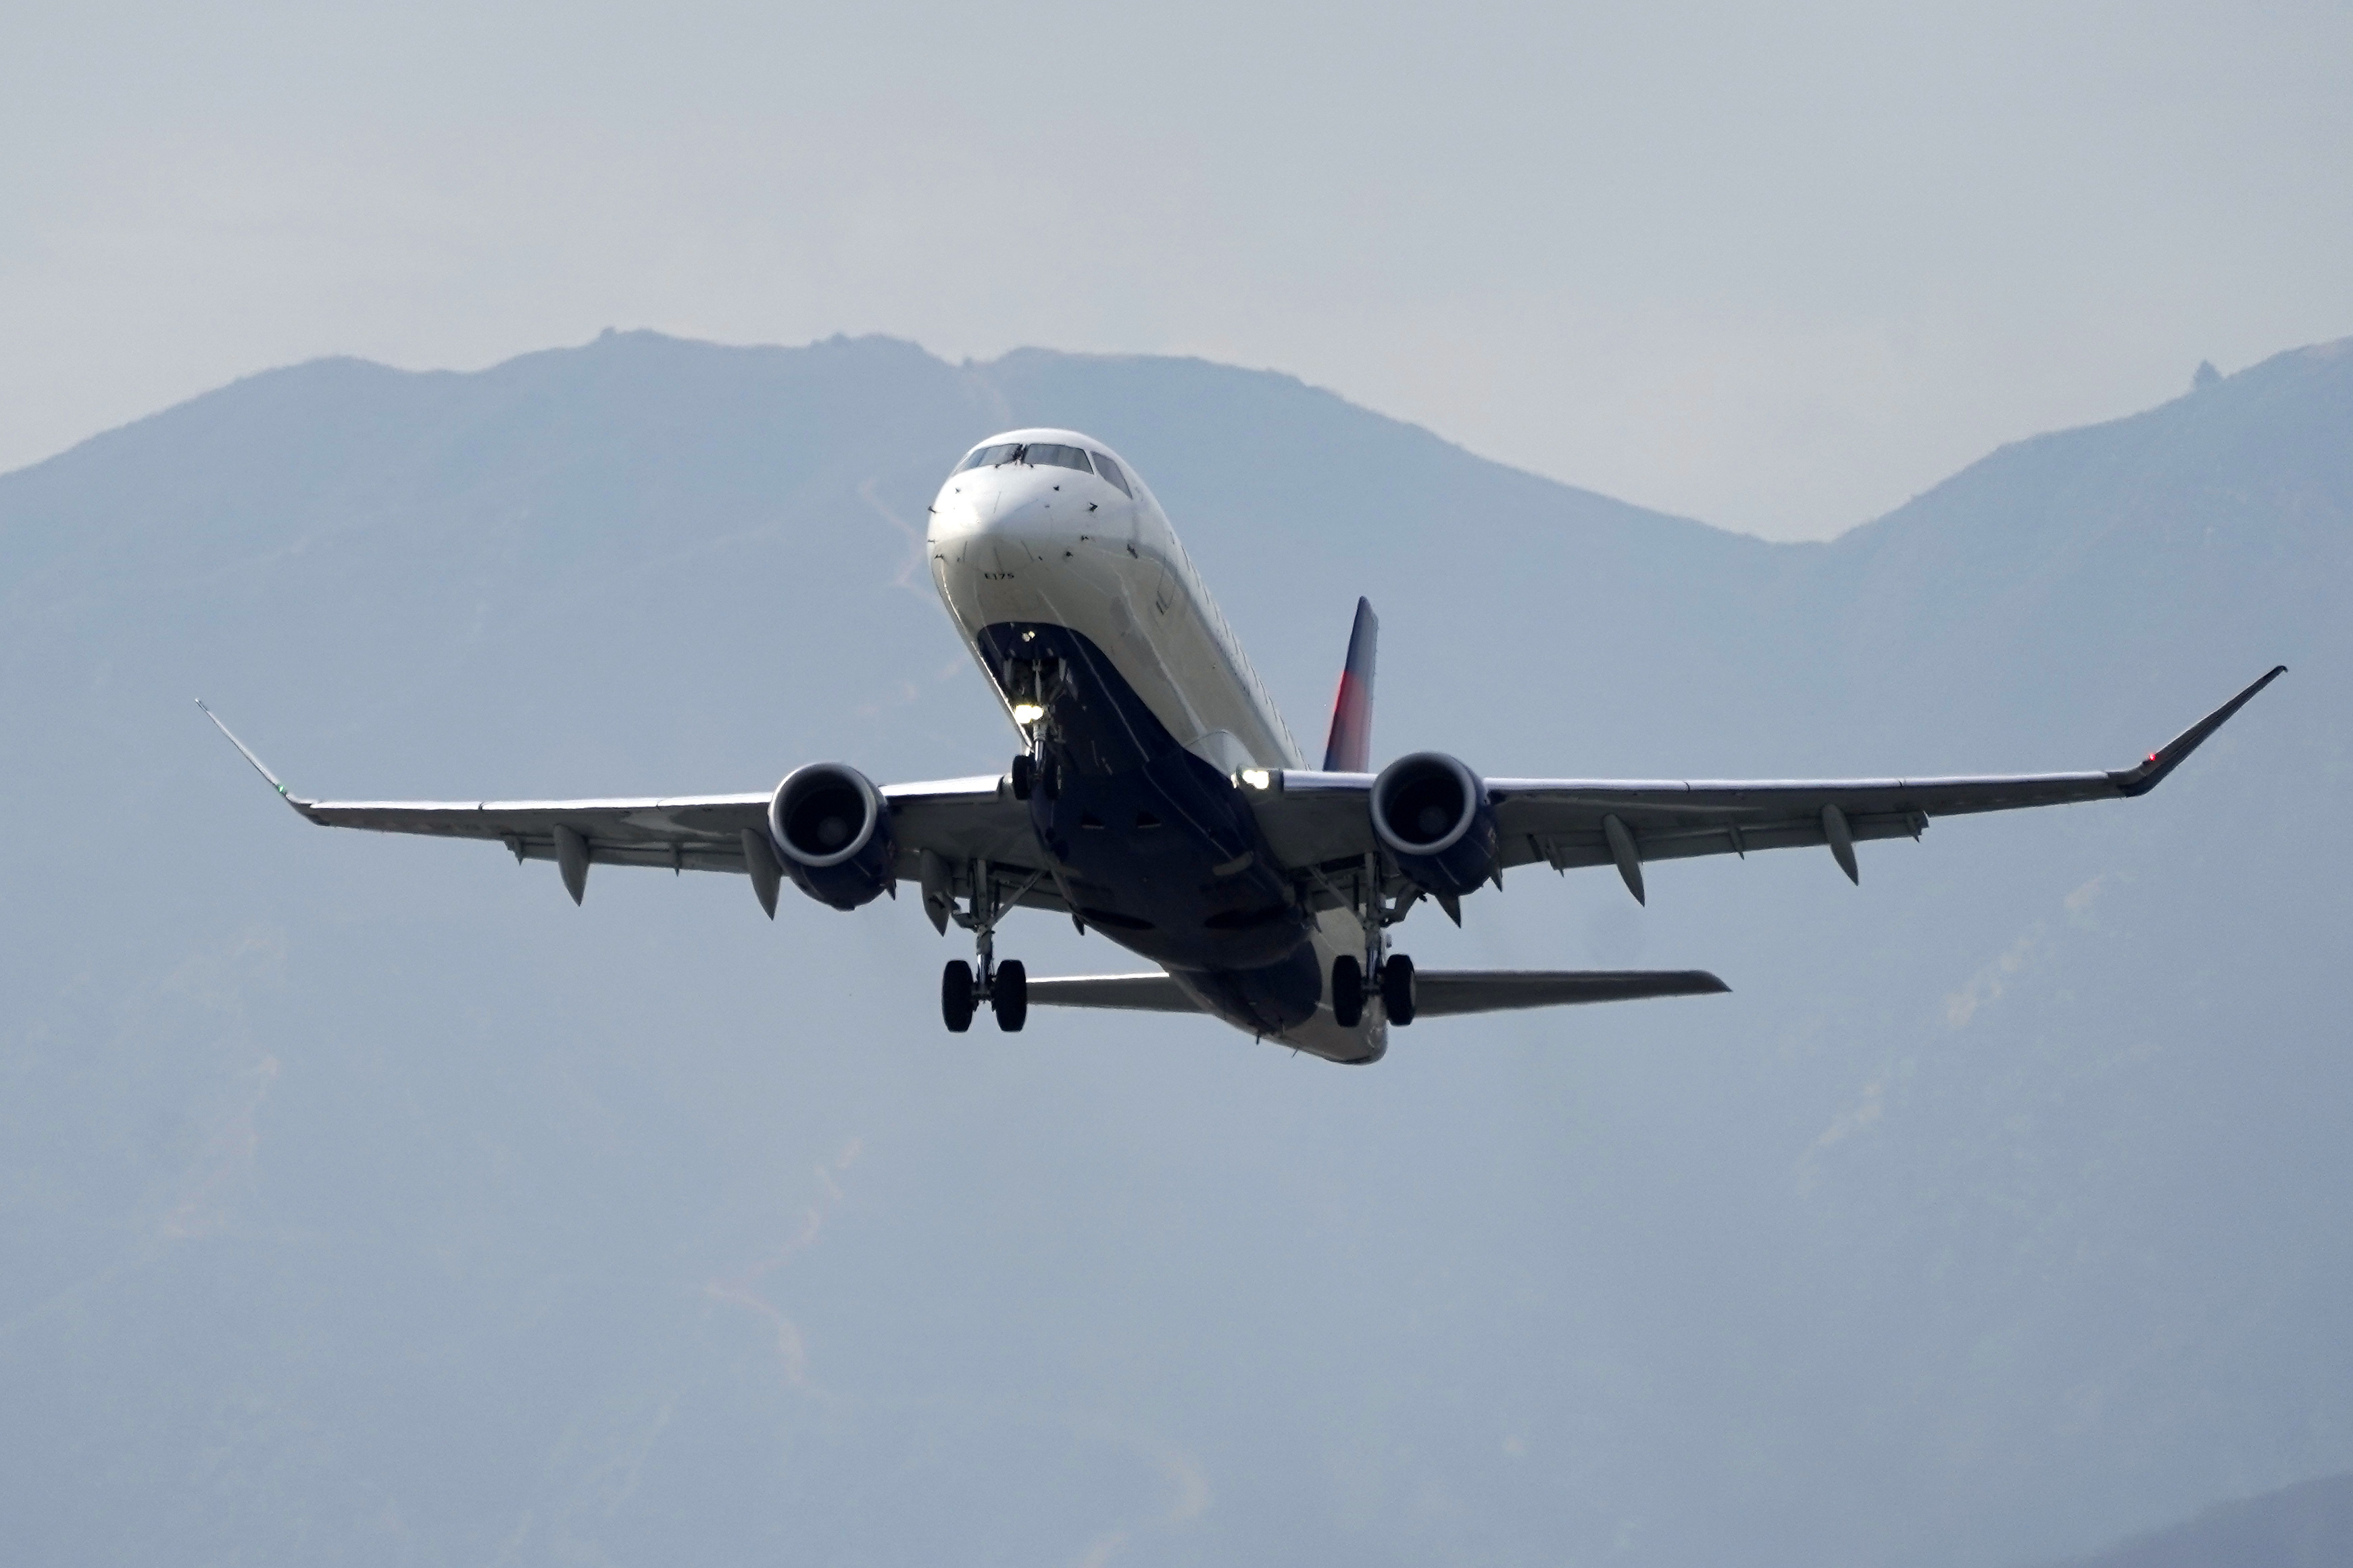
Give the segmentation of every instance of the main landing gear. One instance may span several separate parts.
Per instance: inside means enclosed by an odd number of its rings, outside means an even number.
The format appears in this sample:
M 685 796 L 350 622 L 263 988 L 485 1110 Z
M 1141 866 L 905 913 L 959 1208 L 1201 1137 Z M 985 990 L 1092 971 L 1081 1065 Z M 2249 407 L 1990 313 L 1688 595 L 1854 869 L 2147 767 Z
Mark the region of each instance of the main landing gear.
M 1361 1021 L 1365 998 L 1363 964 L 1354 955 L 1341 954 L 1334 960 L 1331 979 L 1331 999 L 1335 1020 L 1342 1028 L 1356 1028 Z
M 1329 990 L 1335 1021 L 1343 1028 L 1354 1029 L 1361 1023 L 1368 994 L 1377 992 L 1384 1016 L 1391 1025 L 1410 1026 L 1417 1014 L 1417 997 L 1413 963 L 1406 954 L 1388 953 L 1387 928 L 1402 920 L 1419 893 L 1410 891 L 1389 905 L 1381 895 L 1381 864 L 1369 854 L 1356 884 L 1351 900 L 1366 939 L 1365 955 L 1340 954 L 1333 961 Z
M 1027 1011 L 1026 970 L 1020 960 L 1010 960 L 991 966 L 984 960 L 983 978 L 976 979 L 973 966 L 963 960 L 947 963 L 943 974 L 941 995 L 944 1022 L 951 1032 L 963 1033 L 970 1028 L 978 1003 L 987 1001 L 1002 1031 L 1018 1032 L 1025 1026 Z
M 1026 1023 L 1028 1005 L 1026 968 L 1018 960 L 995 961 L 993 932 L 1005 910 L 1015 906 L 1043 874 L 1036 873 L 1008 889 L 987 860 L 971 862 L 972 894 L 967 910 L 955 910 L 950 889 L 951 918 L 975 933 L 977 962 L 952 961 L 944 969 L 941 988 L 942 1016 L 947 1029 L 956 1034 L 968 1031 L 978 1005 L 986 1003 L 994 1013 L 1000 1031 L 1019 1032 Z
M 1391 1023 L 1400 1026 L 1411 1025 L 1415 1017 L 1417 1006 L 1413 963 L 1405 954 L 1391 954 L 1383 965 L 1380 973 L 1380 988 L 1384 1010 Z
M 1412 1024 L 1417 1010 L 1413 962 L 1405 954 L 1391 954 L 1377 971 L 1377 985 L 1383 1010 L 1389 1022 L 1399 1026 Z M 1367 994 L 1363 965 L 1356 956 L 1344 953 L 1334 960 L 1331 984 L 1332 1005 L 1335 1020 L 1343 1028 L 1355 1028 L 1361 1022 Z

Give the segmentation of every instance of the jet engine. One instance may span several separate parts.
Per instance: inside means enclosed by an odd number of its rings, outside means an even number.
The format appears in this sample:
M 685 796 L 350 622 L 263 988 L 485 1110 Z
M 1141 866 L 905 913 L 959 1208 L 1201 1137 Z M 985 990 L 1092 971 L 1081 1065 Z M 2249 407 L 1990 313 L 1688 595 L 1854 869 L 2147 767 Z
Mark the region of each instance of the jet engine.
M 1387 766 L 1375 780 L 1369 799 L 1374 833 L 1407 876 L 1431 893 L 1451 899 L 1471 891 L 1490 877 L 1495 860 L 1498 829 L 1483 782 L 1460 761 L 1443 753 L 1423 752 L 1404 756 Z
M 793 882 L 811 898 L 842 910 L 855 910 L 891 889 L 896 848 L 888 804 L 866 776 L 841 763 L 811 763 L 797 769 L 781 783 L 769 805 L 769 834 Z

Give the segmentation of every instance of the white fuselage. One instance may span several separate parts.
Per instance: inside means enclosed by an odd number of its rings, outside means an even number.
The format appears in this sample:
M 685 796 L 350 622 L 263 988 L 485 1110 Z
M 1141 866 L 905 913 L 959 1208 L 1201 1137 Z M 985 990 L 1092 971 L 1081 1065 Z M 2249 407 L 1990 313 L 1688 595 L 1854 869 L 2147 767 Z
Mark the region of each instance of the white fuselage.
M 959 469 L 943 485 L 931 509 L 927 542 L 933 578 L 944 605 L 1028 745 L 1036 740 L 1037 710 L 1024 706 L 983 650 L 983 629 L 1015 622 L 1066 627 L 1092 641 L 1180 746 L 1226 776 L 1249 769 L 1297 769 L 1306 765 L 1298 746 L 1188 558 L 1162 509 L 1131 466 L 1103 444 L 1074 431 L 1030 428 L 993 437 L 977 451 L 1008 444 L 1060 444 L 1111 457 L 1126 485 L 1073 468 L 1011 461 Z M 1271 1033 L 1291 1044 L 1340 1059 L 1361 1059 L 1382 1049 L 1384 1033 L 1374 1008 L 1356 1028 L 1342 1030 L 1331 1015 L 1328 994 L 1312 1021 Z M 1325 977 L 1335 954 L 1365 951 L 1364 931 L 1351 911 L 1326 910 L 1315 921 L 1312 937 Z

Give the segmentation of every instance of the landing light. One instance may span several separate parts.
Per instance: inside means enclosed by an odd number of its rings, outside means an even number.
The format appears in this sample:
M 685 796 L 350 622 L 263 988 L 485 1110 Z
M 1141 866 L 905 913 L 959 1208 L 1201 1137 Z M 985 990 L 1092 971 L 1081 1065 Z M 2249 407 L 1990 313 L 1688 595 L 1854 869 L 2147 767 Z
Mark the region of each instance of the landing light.
M 1269 771 L 1261 769 L 1243 769 L 1240 774 L 1243 783 L 1250 787 L 1260 790 L 1265 790 L 1270 787 L 1271 776 Z
M 1041 706 L 1032 703 L 1018 703 L 1012 708 L 1012 717 L 1018 724 L 1028 725 L 1035 722 L 1043 718 L 1045 710 Z

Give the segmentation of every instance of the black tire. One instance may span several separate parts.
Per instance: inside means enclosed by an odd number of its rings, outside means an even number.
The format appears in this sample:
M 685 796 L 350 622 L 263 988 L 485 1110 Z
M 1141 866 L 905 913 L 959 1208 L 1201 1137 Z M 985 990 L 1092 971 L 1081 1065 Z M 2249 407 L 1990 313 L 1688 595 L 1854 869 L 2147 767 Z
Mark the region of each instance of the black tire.
M 1354 1029 L 1361 1020 L 1365 995 L 1362 964 L 1354 955 L 1343 954 L 1334 960 L 1331 979 L 1331 995 L 1332 1008 L 1335 1020 L 1341 1027 Z
M 1014 758 L 1010 771 L 1010 789 L 1015 799 L 1027 802 L 1031 796 L 1035 771 L 1034 759 L 1025 752 Z
M 976 1011 L 975 984 L 972 968 L 966 962 L 959 960 L 947 963 L 943 974 L 941 994 L 943 1017 L 948 1030 L 954 1033 L 964 1033 L 969 1029 Z
M 1400 1026 L 1410 1025 L 1414 1020 L 1416 1009 L 1414 970 L 1411 960 L 1404 954 L 1393 954 L 1383 966 L 1380 977 L 1380 989 L 1384 1009 L 1390 1023 Z
M 997 965 L 993 974 L 991 1001 L 998 1027 L 1005 1032 L 1019 1032 L 1026 1022 L 1028 1005 L 1025 967 L 1019 960 L 1008 960 Z
M 1039 788 L 1046 798 L 1050 801 L 1059 798 L 1062 781 L 1062 771 L 1059 760 L 1048 757 L 1040 759 L 1038 770 Z

